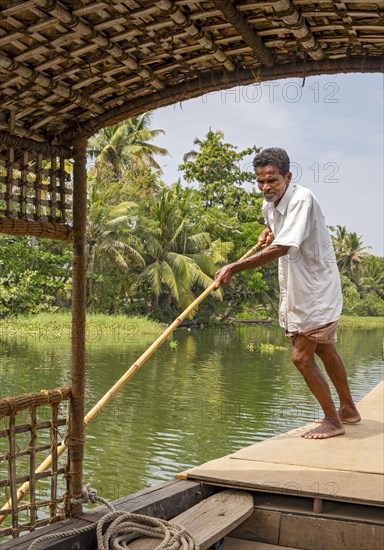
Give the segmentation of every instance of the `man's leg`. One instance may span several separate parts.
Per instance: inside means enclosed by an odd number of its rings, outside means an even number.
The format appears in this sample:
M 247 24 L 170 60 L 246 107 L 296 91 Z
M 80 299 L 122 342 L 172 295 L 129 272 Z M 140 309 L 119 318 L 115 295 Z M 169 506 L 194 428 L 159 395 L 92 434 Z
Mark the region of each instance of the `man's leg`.
M 328 384 L 324 376 L 319 368 L 316 364 L 314 358 L 315 351 L 318 344 L 308 339 L 305 336 L 299 335 L 293 341 L 292 360 L 295 365 L 303 376 L 308 387 L 318 401 L 324 413 L 324 420 L 318 427 L 303 434 L 303 438 L 314 439 L 323 439 L 344 434 L 345 430 L 334 405 Z
M 327 373 L 333 384 L 338 394 L 340 402 L 339 415 L 342 422 L 349 423 L 358 423 L 361 419 L 360 415 L 354 403 L 351 395 L 346 372 L 342 359 L 337 352 L 334 343 L 329 344 L 318 344 L 315 353 L 321 358 Z

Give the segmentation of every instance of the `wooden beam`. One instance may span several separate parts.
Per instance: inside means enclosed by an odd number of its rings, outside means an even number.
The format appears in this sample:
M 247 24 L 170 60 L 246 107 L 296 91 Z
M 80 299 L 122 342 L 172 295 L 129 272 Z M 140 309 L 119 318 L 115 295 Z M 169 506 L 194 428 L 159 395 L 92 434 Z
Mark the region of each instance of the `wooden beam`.
M 65 224 L 62 224 L 50 222 L 42 222 L 30 220 L 14 218 L 9 218 L 0 216 L 0 233 L 22 236 L 35 236 L 41 238 L 45 238 L 70 242 L 73 238 L 73 232 L 71 227 Z
M 48 157 L 56 155 L 67 159 L 72 158 L 73 154 L 71 148 L 59 145 L 52 145 L 48 143 L 37 142 L 32 139 L 12 135 L 5 131 L 0 131 L 0 144 L 6 145 L 8 147 L 13 147 L 20 150 L 27 151 L 31 150 L 37 153 L 40 153 Z
M 231 0 L 212 0 L 213 4 L 224 14 L 225 18 L 239 33 L 247 45 L 251 48 L 257 59 L 258 59 L 265 65 L 269 67 L 273 66 L 273 55 L 266 47 L 261 39 L 246 19 L 236 8 Z
M 86 262 L 85 251 L 86 229 L 87 183 L 86 157 L 87 147 L 87 139 L 82 139 L 74 145 L 74 161 L 73 180 L 74 184 L 73 197 L 73 214 L 74 236 L 72 282 L 72 345 L 70 418 L 68 436 L 66 441 L 69 451 L 69 490 L 72 501 L 71 506 L 71 514 L 75 516 L 82 512 L 81 504 L 74 503 L 73 501 L 82 499 L 82 491 L 83 463 L 85 439 L 84 430 L 85 386 L 85 333 L 86 311 Z

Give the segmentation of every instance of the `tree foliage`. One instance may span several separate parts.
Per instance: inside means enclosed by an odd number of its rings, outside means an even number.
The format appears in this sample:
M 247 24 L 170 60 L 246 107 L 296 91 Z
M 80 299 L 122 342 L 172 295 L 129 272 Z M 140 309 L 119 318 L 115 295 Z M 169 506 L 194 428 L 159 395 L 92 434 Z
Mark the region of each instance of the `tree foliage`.
M 224 141 L 224 134 L 220 131 L 209 131 L 203 140 L 196 138 L 193 144 L 198 146 L 198 151 L 192 150 L 184 156 L 184 163 L 179 166 L 179 170 L 183 172 L 186 182 L 197 182 L 201 196 L 203 207 L 207 209 L 214 206 L 222 208 L 230 215 L 239 212 L 240 206 L 245 193 L 244 185 L 255 183 L 255 175 L 253 170 L 242 167 L 242 163 L 246 157 L 258 152 L 260 149 L 254 146 L 238 152 L 237 147 Z
M 147 264 L 138 279 L 138 287 L 146 296 L 147 305 L 152 309 L 172 310 L 172 303 L 180 309 L 186 308 L 193 300 L 198 289 L 205 289 L 212 283 L 214 274 L 218 266 L 228 261 L 228 254 L 232 248 L 232 243 L 213 239 L 211 235 L 206 229 L 207 221 L 200 214 L 199 200 L 196 191 L 189 189 L 183 190 L 179 183 L 172 186 L 163 188 L 149 201 L 144 214 L 139 217 L 137 230 L 143 245 L 143 255 Z
M 359 270 L 363 258 L 368 256 L 368 247 L 363 244 L 362 237 L 357 235 L 355 232 L 348 232 L 345 226 L 338 225 L 334 231 L 333 240 L 338 266 L 341 273 L 346 275 L 357 284 L 360 268 Z
M 55 311 L 70 306 L 70 285 L 71 253 L 69 245 L 53 242 L 36 242 L 34 238 L 0 236 L 0 317 L 12 316 L 20 314 L 37 313 L 44 311 Z
M 364 245 L 361 235 L 360 237 L 354 232 L 349 232 L 345 226 L 338 225 L 336 228 L 331 227 L 332 237 L 336 255 L 337 262 L 341 276 L 343 295 L 343 312 L 348 315 L 377 316 L 384 315 L 384 258 L 375 256 L 368 252 L 368 247 Z
M 167 322 L 172 319 L 212 282 L 216 270 L 229 261 L 235 261 L 255 244 L 264 224 L 261 208 L 262 200 L 255 183 L 250 157 L 260 149 L 255 146 L 239 151 L 235 145 L 225 142 L 223 133 L 210 130 L 205 137 L 194 141 L 195 149 L 186 154 L 179 168 L 188 184 L 167 185 L 163 180 L 157 158 L 168 153 L 152 142 L 163 131 L 151 129 L 149 113 L 102 130 L 89 141 L 89 158 L 93 164 L 89 171 L 86 251 L 88 264 L 87 303 L 89 310 L 101 313 L 142 313 Z M 69 245 L 32 238 L 1 236 L 0 241 L 0 317 L 66 309 L 70 306 L 71 269 L 72 257 Z M 342 226 L 331 228 L 338 264 L 341 274 L 345 313 L 353 315 L 384 315 L 384 259 L 370 254 L 361 237 Z M 279 294 L 276 261 L 262 268 L 239 273 L 232 284 L 207 299 L 195 313 L 203 321 L 235 316 L 258 317 L 277 317 Z

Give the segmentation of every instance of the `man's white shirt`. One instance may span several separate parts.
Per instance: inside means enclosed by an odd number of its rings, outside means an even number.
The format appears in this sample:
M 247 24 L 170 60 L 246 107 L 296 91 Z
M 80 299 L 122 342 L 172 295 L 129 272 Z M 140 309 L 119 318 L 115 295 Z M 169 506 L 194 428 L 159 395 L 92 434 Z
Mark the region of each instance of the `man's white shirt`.
M 288 254 L 279 259 L 279 272 L 280 298 L 279 317 L 280 325 L 290 332 L 300 332 L 316 328 L 336 320 L 340 317 L 342 306 L 342 298 L 340 280 L 333 245 L 320 206 L 315 197 L 309 189 L 291 183 L 276 207 L 273 202 L 263 202 L 262 211 L 267 224 L 271 229 L 275 237 L 273 243 L 275 245 L 289 246 Z

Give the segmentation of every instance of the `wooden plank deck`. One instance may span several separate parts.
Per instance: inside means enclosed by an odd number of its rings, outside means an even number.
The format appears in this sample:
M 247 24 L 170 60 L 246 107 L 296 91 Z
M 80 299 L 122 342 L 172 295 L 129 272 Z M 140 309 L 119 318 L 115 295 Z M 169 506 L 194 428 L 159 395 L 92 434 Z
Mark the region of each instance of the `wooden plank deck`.
M 311 424 L 245 448 L 232 454 L 206 463 L 181 473 L 177 477 L 181 479 L 192 479 L 215 485 L 284 494 L 378 506 L 382 506 L 384 499 L 384 447 L 383 426 L 384 412 L 383 407 L 384 383 L 383 381 L 357 404 L 363 420 L 359 424 L 345 425 L 346 431 L 345 435 L 323 440 L 308 440 L 301 437 L 302 432 L 312 428 L 316 424 Z
M 297 550 L 297 548 L 289 547 L 283 547 L 279 545 L 273 545 L 259 542 L 249 541 L 242 539 L 238 539 L 227 537 L 225 540 L 225 550 Z
M 243 491 L 227 490 L 216 494 L 202 501 L 171 520 L 175 524 L 183 526 L 193 535 L 201 550 L 207 550 L 214 544 L 223 538 L 237 527 L 242 524 L 244 520 L 251 516 L 254 509 L 254 504 L 252 495 Z M 129 543 L 129 548 L 133 550 L 156 550 L 160 542 L 158 538 L 151 538 L 143 537 L 135 541 Z

